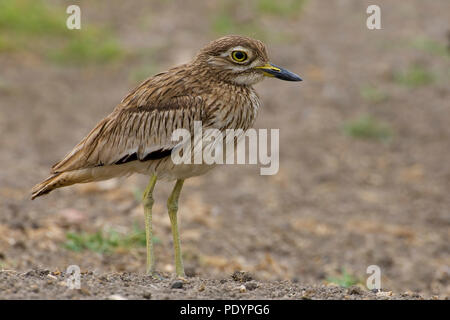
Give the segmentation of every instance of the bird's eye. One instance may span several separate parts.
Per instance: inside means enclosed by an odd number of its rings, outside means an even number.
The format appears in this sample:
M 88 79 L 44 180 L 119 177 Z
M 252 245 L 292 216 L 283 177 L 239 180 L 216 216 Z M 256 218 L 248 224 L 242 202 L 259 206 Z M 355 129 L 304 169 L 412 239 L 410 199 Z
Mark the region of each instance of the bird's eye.
M 244 62 L 248 57 L 246 52 L 242 51 L 233 51 L 231 54 L 232 59 L 237 62 Z

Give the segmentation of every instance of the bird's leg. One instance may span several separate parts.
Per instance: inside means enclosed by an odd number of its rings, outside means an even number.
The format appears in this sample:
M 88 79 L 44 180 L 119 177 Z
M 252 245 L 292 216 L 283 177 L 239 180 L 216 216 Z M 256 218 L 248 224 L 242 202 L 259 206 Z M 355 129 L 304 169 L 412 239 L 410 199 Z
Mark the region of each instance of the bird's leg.
M 184 269 L 181 252 L 180 241 L 177 219 L 178 202 L 179 196 L 185 179 L 179 179 L 176 183 L 172 192 L 168 199 L 167 203 L 168 211 L 171 223 L 173 238 L 175 257 L 176 274 L 180 277 L 185 277 Z
M 146 270 L 147 274 L 153 274 L 154 270 L 154 258 L 153 243 L 152 220 L 152 207 L 154 202 L 153 195 L 153 191 L 156 183 L 157 177 L 155 174 L 150 179 L 150 180 L 144 192 L 143 198 L 143 202 L 145 217 L 146 242 L 147 256 L 147 265 Z

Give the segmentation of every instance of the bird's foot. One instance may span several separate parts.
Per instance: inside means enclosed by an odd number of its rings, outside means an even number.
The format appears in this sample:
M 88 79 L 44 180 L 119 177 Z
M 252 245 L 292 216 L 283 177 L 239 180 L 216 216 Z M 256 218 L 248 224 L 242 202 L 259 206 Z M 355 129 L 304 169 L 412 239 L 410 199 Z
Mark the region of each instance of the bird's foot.
M 183 282 L 187 283 L 188 281 L 187 277 L 184 275 L 177 275 L 176 278 L 176 280 L 179 280 Z
M 148 271 L 147 274 L 149 276 L 153 279 L 155 280 L 159 280 L 160 281 L 166 279 L 158 273 L 154 271 Z

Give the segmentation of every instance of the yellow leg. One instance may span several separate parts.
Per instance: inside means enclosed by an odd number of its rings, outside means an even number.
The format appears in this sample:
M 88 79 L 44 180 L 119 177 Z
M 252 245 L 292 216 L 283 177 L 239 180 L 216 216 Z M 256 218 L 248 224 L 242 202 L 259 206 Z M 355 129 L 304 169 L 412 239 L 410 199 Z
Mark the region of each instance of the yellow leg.
M 179 235 L 177 219 L 178 202 L 179 196 L 185 179 L 179 179 L 176 183 L 172 192 L 168 199 L 167 203 L 168 211 L 171 223 L 172 229 L 174 247 L 175 255 L 175 260 L 176 272 L 177 276 L 184 277 L 184 269 L 181 252 L 180 238 Z
M 144 192 L 143 198 L 143 202 L 145 217 L 146 242 L 147 256 L 147 263 L 146 270 L 147 274 L 153 274 L 154 270 L 154 258 L 153 243 L 152 238 L 153 240 L 152 223 L 152 208 L 154 201 L 153 196 L 153 192 L 157 178 L 154 174 L 150 179 L 149 183 L 146 188 Z

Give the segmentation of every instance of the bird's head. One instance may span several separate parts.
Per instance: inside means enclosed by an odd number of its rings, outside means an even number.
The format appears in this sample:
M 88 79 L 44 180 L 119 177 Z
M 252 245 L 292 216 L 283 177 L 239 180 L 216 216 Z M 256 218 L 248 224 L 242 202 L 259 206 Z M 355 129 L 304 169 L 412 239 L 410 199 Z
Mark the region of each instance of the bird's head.
M 194 61 L 194 66 L 208 71 L 214 76 L 220 79 L 240 85 L 252 85 L 262 80 L 266 76 L 289 81 L 301 81 L 302 79 L 297 75 L 289 71 L 270 63 L 265 45 L 261 41 L 242 36 L 230 35 L 218 39 L 211 42 L 202 49 L 197 55 Z

